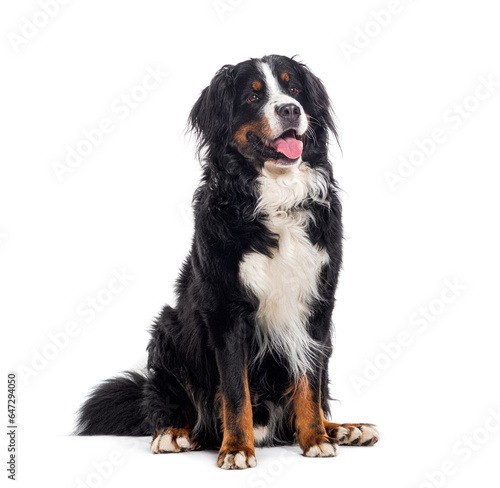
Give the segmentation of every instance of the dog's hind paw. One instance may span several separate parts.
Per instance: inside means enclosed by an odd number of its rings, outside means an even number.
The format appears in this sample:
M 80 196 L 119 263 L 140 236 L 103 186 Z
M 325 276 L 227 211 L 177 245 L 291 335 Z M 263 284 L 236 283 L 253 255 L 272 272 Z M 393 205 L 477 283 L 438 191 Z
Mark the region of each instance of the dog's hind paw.
M 337 440 L 341 445 L 362 446 L 371 446 L 378 442 L 380 436 L 376 427 L 372 424 L 361 423 L 355 424 L 348 423 L 342 424 L 337 424 L 329 422 L 324 422 L 325 428 L 329 436 Z
M 155 454 L 173 452 L 183 452 L 193 450 L 195 447 L 195 443 L 192 438 L 192 434 L 191 430 L 182 428 L 169 428 L 156 432 L 151 445 L 151 451 Z

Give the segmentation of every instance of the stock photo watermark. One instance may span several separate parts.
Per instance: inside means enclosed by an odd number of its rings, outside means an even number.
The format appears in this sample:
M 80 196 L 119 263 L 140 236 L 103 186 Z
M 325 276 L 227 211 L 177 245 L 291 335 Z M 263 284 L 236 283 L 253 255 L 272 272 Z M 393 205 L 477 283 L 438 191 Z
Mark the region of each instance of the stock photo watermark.
M 76 488 L 97 488 L 101 486 L 111 477 L 114 472 L 116 467 L 123 465 L 125 459 L 120 451 L 113 451 L 109 453 L 108 457 L 102 460 L 92 462 L 92 471 L 86 475 L 83 480 L 81 477 L 76 479 Z
M 466 121 L 488 100 L 497 92 L 500 85 L 500 81 L 494 79 L 494 73 L 486 76 L 479 76 L 477 85 L 473 91 L 459 100 L 443 112 L 442 116 L 443 124 L 436 127 L 429 131 L 426 137 L 414 139 L 414 147 L 407 155 L 399 156 L 397 165 L 391 170 L 384 173 L 385 180 L 392 193 L 416 173 L 417 168 L 425 164 L 436 152 L 439 147 L 449 141 L 452 134 L 461 129 Z
M 110 103 L 109 110 L 112 115 L 100 119 L 93 127 L 84 129 L 80 138 L 71 144 L 65 146 L 63 155 L 51 163 L 52 169 L 59 183 L 65 181 L 66 177 L 72 173 L 87 159 L 93 154 L 97 147 L 101 145 L 107 137 L 115 131 L 119 123 L 129 118 L 138 107 L 147 100 L 148 96 L 162 85 L 169 75 L 160 65 L 145 67 L 145 74 L 141 82 L 135 85 L 125 93 L 122 93 Z
M 185 225 L 191 228 L 193 228 L 195 223 L 194 211 L 192 205 L 190 204 L 183 203 L 179 203 L 178 206 L 178 210 L 182 220 Z
M 418 336 L 426 332 L 445 312 L 468 288 L 456 279 L 452 280 L 446 279 L 444 285 L 439 294 L 424 305 L 420 305 L 417 310 L 410 315 L 408 320 L 409 328 L 400 332 L 392 341 L 380 343 L 380 351 L 374 356 L 370 358 L 365 358 L 362 371 L 356 374 L 351 374 L 349 378 L 351 383 L 358 395 L 366 388 L 379 379 L 383 372 L 402 356 L 404 352 L 413 344 Z
M 212 4 L 214 9 L 216 12 L 220 20 L 224 20 L 227 13 L 232 13 L 236 8 L 242 4 L 244 0 L 214 0 Z
M 11 480 L 16 480 L 17 470 L 17 377 L 15 372 L 10 372 L 7 376 L 7 424 L 8 422 L 7 431 L 8 442 L 7 445 L 7 477 Z
M 441 488 L 445 486 L 448 480 L 459 472 L 462 465 L 466 463 L 473 458 L 475 454 L 483 448 L 500 429 L 500 407 L 488 409 L 487 416 L 480 426 L 476 427 L 473 431 L 457 440 L 452 447 L 452 456 L 441 463 L 438 468 L 424 473 L 425 481 L 419 484 L 417 488 Z
M 80 475 L 76 480 L 76 488 L 98 488 L 106 484 L 116 471 L 120 467 L 124 466 L 128 456 L 137 452 L 149 452 L 151 441 L 149 436 L 137 437 L 127 436 L 117 437 L 116 440 L 119 447 L 108 453 L 108 455 L 98 460 L 93 461 L 88 468 L 87 474 Z
M 293 463 L 296 456 L 296 453 L 284 452 L 277 458 L 272 460 L 264 465 L 260 465 L 258 470 L 252 470 L 252 472 L 248 479 L 247 484 L 250 488 L 266 488 L 273 485 L 279 477 L 280 478 L 286 471 L 286 467 Z
M 63 328 L 57 331 L 48 333 L 46 343 L 42 346 L 36 349 L 31 349 L 31 359 L 28 364 L 20 364 L 18 368 L 19 373 L 24 384 L 28 385 L 32 380 L 38 377 L 40 373 L 46 369 L 50 362 L 57 358 L 61 352 L 67 348 L 73 338 L 79 335 L 82 331 L 84 327 L 92 323 L 97 317 L 101 313 L 129 286 L 133 278 L 123 267 L 120 271 L 113 269 L 110 271 L 111 276 L 108 280 L 106 285 L 93 294 L 88 296 L 77 305 L 75 311 L 77 318 L 67 322 Z
M 138 437 L 131 437 L 126 436 L 115 439 L 121 447 L 112 451 L 105 457 L 91 463 L 88 474 L 79 476 L 76 480 L 76 488 L 98 488 L 106 484 L 116 471 L 116 469 L 124 465 L 128 455 L 136 451 L 149 451 L 150 445 L 150 438 Z
M 4 232 L 0 232 L 0 246 L 1 246 L 6 242 L 8 238 L 8 234 Z
M 354 29 L 354 33 L 349 42 L 343 40 L 339 45 L 343 55 L 347 63 L 351 63 L 354 57 L 359 55 L 366 49 L 393 23 L 394 19 L 405 11 L 406 6 L 415 0 L 408 0 L 404 1 L 398 0 L 390 0 L 384 8 L 372 11 L 369 19 Z
M 37 2 L 39 7 L 35 12 L 28 16 L 21 17 L 19 30 L 16 32 L 10 32 L 6 35 L 15 54 L 19 53 L 20 49 L 30 43 L 33 39 L 37 37 L 40 32 L 48 26 L 51 22 L 60 12 L 62 7 L 71 2 L 71 0 L 40 0 Z

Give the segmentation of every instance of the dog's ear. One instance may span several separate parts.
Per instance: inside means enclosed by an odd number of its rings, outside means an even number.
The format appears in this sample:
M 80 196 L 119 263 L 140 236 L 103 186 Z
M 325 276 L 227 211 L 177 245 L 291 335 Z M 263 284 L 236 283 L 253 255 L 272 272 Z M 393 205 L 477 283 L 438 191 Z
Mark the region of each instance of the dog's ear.
M 338 134 L 334 120 L 335 117 L 330 99 L 323 83 L 319 78 L 312 73 L 306 65 L 300 63 L 300 68 L 301 80 L 309 101 L 311 105 L 310 110 L 312 113 L 311 126 L 316 132 L 323 127 L 328 128 L 334 136 L 338 143 L 339 141 Z
M 226 147 L 229 142 L 231 134 L 233 107 L 235 93 L 234 92 L 234 66 L 230 65 L 225 65 L 216 74 L 208 87 L 203 90 L 199 98 L 193 107 L 190 114 L 188 124 L 188 129 L 196 135 L 197 141 L 198 156 L 205 149 L 207 149 L 209 157 L 214 155 L 213 153 Z

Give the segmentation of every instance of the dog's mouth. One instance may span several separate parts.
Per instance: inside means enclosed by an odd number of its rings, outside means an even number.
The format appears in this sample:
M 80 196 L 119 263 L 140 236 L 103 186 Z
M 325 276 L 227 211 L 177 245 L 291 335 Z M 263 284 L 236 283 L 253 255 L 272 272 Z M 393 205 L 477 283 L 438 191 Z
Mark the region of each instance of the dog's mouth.
M 281 134 L 278 138 L 270 140 L 264 139 L 252 132 L 247 133 L 247 139 L 254 147 L 255 151 L 263 157 L 268 159 L 279 160 L 281 164 L 292 164 L 302 155 L 303 147 L 302 136 L 298 135 L 295 129 L 289 129 Z

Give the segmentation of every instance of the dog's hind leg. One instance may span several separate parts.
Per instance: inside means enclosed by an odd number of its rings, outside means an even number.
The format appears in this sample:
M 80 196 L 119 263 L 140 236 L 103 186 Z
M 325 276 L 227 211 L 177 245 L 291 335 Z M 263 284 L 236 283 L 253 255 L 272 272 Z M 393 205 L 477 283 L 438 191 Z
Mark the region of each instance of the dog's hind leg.
M 192 434 L 195 418 L 195 410 L 186 392 L 174 376 L 165 371 L 156 371 L 145 389 L 145 398 L 143 404 L 153 436 L 151 447 L 152 453 L 181 452 L 188 451 L 198 448 L 197 443 Z

